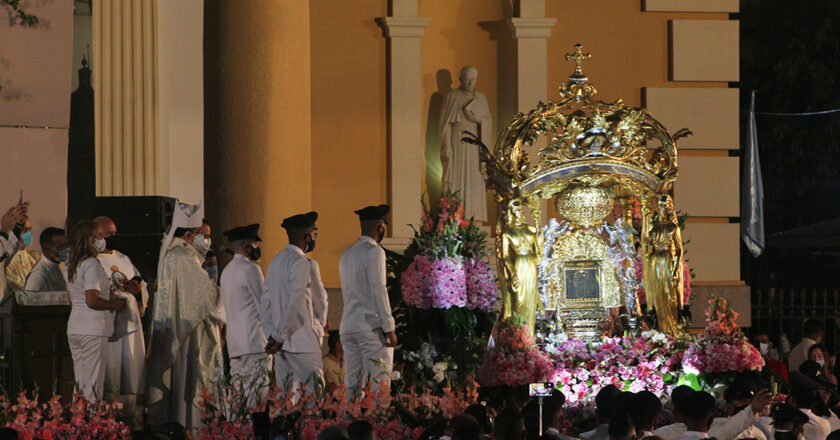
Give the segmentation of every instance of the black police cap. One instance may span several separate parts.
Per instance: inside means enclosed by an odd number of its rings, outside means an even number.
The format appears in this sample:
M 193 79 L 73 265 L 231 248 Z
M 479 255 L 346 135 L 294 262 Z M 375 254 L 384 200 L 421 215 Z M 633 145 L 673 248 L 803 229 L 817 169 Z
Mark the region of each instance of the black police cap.
M 256 223 L 251 225 L 235 227 L 222 233 L 230 242 L 244 240 L 262 241 L 258 234 L 260 224 Z
M 295 215 L 284 219 L 281 225 L 284 228 L 288 230 L 295 229 L 302 229 L 306 228 L 313 227 L 318 217 L 318 213 L 314 211 L 308 213 Z
M 378 220 L 382 220 L 387 223 L 386 217 L 390 211 L 390 206 L 386 204 L 382 204 L 377 206 L 368 206 L 364 208 L 354 211 L 359 217 L 360 221 Z

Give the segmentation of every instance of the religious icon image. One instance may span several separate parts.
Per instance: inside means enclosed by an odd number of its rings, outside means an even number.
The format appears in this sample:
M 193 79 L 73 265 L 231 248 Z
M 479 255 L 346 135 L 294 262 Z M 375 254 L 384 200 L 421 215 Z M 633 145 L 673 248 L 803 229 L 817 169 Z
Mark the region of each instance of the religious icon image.
M 570 301 L 581 300 L 598 300 L 600 296 L 600 292 L 599 267 L 594 263 L 583 262 L 578 264 L 572 264 L 565 269 L 566 293 L 566 299 Z

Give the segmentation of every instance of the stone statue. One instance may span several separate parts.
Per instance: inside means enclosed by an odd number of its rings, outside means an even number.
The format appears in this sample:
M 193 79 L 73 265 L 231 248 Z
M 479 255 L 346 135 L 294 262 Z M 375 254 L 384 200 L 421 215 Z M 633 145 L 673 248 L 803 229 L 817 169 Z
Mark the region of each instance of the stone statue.
M 457 192 L 465 202 L 465 218 L 473 218 L 477 221 L 484 222 L 488 221 L 485 182 L 481 172 L 478 148 L 474 144 L 461 141 L 464 131 L 474 133 L 483 144 L 489 146 L 492 127 L 492 118 L 485 95 L 475 89 L 478 73 L 476 67 L 466 66 L 460 72 L 460 87 L 448 93 L 444 100 L 440 122 L 442 177 L 442 189 Z
M 537 229 L 526 222 L 523 211 L 524 199 L 516 198 L 509 202 L 505 217 L 501 243 L 500 258 L 498 264 L 502 266 L 502 283 L 503 317 L 507 318 L 515 314 L 519 316 L 533 333 L 537 308 L 540 297 L 538 287 L 538 266 L 540 262 L 541 248 Z
M 647 249 L 648 257 L 644 271 L 644 284 L 648 305 L 655 307 L 659 330 L 668 334 L 675 335 L 679 332 L 677 317 L 677 311 L 683 302 L 683 279 L 682 256 L 683 252 L 681 234 L 672 200 L 669 195 L 662 195 L 658 198 L 657 209 L 653 216 Z

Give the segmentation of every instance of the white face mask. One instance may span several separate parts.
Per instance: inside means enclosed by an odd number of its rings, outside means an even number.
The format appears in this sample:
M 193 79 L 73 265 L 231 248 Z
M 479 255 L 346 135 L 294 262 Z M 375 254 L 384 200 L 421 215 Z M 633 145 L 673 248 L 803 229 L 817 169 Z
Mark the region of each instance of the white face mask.
M 199 234 L 194 237 L 193 245 L 196 250 L 203 255 L 209 251 L 211 247 L 211 239 L 206 237 L 201 234 Z
M 819 367 L 824 367 L 825 365 L 825 360 L 816 360 L 816 362 L 821 366 Z
M 106 242 L 103 238 L 99 238 L 94 241 L 93 246 L 95 250 L 99 253 L 101 253 L 105 252 L 106 248 Z
M 759 350 L 762 355 L 766 355 L 769 349 L 769 344 L 764 343 L 760 343 L 759 346 Z

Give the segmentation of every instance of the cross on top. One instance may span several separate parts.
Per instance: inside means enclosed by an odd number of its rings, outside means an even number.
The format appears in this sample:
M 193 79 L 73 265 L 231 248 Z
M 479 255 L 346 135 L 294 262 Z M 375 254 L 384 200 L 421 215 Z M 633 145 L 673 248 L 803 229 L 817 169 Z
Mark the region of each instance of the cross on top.
M 568 61 L 573 61 L 575 64 L 575 76 L 582 76 L 582 62 L 591 58 L 591 53 L 583 53 L 581 49 L 583 45 L 579 44 L 575 44 L 575 53 L 567 53 L 564 58 Z

